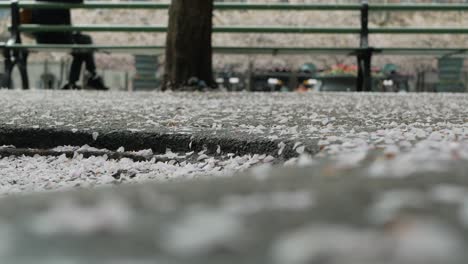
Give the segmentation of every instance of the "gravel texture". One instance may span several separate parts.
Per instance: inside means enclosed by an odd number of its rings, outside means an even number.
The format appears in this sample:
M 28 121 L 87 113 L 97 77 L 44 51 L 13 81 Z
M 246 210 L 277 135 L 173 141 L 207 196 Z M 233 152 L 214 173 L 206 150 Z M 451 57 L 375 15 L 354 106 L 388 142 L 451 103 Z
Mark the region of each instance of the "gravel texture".
M 468 96 L 432 94 L 356 94 L 140 93 L 132 94 L 120 93 L 0 92 L 0 139 L 0 164 L 2 176 L 2 192 L 7 193 L 53 189 L 67 189 L 78 184 L 83 187 L 120 184 L 116 186 L 95 189 L 30 195 L 11 195 L 0 199 L 0 231 L 4 238 L 0 244 L 0 257 L 8 263 L 283 263 L 299 264 L 322 263 L 363 264 L 467 264 L 468 230 Z M 21 173 L 28 176 L 17 178 L 16 185 L 8 181 Z M 251 170 L 229 177 L 235 171 L 242 171 L 253 166 Z M 198 178 L 180 181 L 166 181 L 172 179 Z M 75 144 L 82 147 L 56 147 Z M 123 182 L 136 183 L 132 185 L 119 185 Z

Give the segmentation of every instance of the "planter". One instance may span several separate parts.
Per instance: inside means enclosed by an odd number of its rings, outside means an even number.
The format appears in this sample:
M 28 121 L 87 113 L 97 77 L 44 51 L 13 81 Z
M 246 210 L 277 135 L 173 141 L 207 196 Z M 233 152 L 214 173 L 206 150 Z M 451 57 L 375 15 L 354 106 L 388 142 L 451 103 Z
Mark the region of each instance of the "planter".
M 441 82 L 436 85 L 436 91 L 440 93 L 462 93 L 466 92 L 465 84 L 460 82 Z
M 319 91 L 324 92 L 351 92 L 356 91 L 357 81 L 357 76 L 349 75 L 331 75 L 327 76 L 321 76 L 317 78 L 322 82 L 319 88 Z M 372 91 L 374 91 L 377 86 L 378 81 L 382 79 L 380 78 L 372 77 Z
M 319 77 L 321 84 L 319 88 L 319 91 L 328 92 L 337 92 L 356 91 L 357 76 L 347 75 L 331 75 L 329 76 L 323 76 Z

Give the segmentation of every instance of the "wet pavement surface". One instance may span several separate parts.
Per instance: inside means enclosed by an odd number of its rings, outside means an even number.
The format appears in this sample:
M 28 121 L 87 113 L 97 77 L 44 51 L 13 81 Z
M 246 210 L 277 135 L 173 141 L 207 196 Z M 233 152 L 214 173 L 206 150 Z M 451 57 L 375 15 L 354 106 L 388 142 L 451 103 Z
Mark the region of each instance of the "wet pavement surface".
M 44 179 L 51 172 L 59 183 L 61 174 L 75 176 L 78 182 L 92 182 L 91 172 L 101 171 L 102 180 L 129 167 L 138 175 L 140 169 L 159 173 L 161 178 L 179 175 L 168 182 L 156 177 L 133 181 L 131 185 L 118 183 L 96 184 L 84 190 L 37 194 L 20 193 L 0 198 L 0 231 L 4 238 L 0 244 L 0 257 L 10 263 L 283 263 L 300 264 L 319 263 L 372 264 L 467 263 L 468 225 L 468 96 L 431 94 L 364 94 L 134 93 L 117 93 L 5 92 L 0 93 L 0 146 L 0 166 L 4 180 L 15 173 L 15 168 L 25 171 L 25 164 L 34 164 L 32 179 Z M 184 168 L 200 163 L 198 172 L 206 177 L 182 177 L 190 173 Z M 217 167 L 232 168 L 230 172 L 221 176 L 208 173 Z M 43 185 L 32 186 L 31 191 L 41 191 Z M 11 181 L 1 185 L 11 187 Z

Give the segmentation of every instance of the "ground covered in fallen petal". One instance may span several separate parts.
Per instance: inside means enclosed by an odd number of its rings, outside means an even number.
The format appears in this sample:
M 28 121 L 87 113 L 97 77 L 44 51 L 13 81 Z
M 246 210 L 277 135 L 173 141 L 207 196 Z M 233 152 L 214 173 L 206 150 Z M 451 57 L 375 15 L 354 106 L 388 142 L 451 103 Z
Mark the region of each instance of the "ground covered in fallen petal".
M 212 154 L 217 151 L 248 154 L 254 153 L 265 154 L 266 152 L 289 158 L 303 152 L 316 154 L 326 146 L 333 151 L 340 151 L 338 144 L 345 148 L 356 148 L 366 144 L 380 146 L 393 145 L 407 147 L 423 139 L 434 141 L 456 141 L 465 140 L 467 136 L 468 96 L 447 94 L 398 94 L 308 93 L 304 94 L 284 93 L 129 93 L 61 92 L 33 91 L 28 92 L 0 91 L 0 145 L 13 145 L 30 144 L 25 147 L 54 147 L 64 145 L 82 146 L 86 144 L 100 148 L 116 149 L 122 146 L 130 150 L 138 150 L 150 148 L 154 151 L 164 153 L 168 147 L 175 152 L 201 151 L 207 148 Z
M 197 153 L 193 152 L 177 154 L 170 151 L 161 155 L 154 155 L 151 150 L 146 150 L 130 153 L 122 151 L 122 158 L 117 159 L 109 158 L 112 152 L 105 150 L 95 149 L 88 146 L 81 147 L 58 147 L 46 153 L 57 152 L 55 156 L 34 154 L 34 150 L 27 152 L 30 156 L 22 155 L 0 157 L 0 195 L 63 190 L 78 188 L 91 188 L 106 185 L 114 185 L 138 183 L 157 181 L 184 180 L 197 178 L 202 179 L 213 177 L 226 177 L 246 170 L 256 165 L 270 164 L 276 159 L 271 156 L 257 154 L 240 156 L 228 155 L 207 156 L 204 150 Z M 65 154 L 60 154 L 64 151 L 73 151 L 73 157 L 69 157 Z M 0 151 L 4 149 L 15 149 L 11 147 L 0 147 Z M 86 155 L 92 150 L 94 155 Z M 22 154 L 19 150 L 16 154 Z
M 244 175 L 233 177 L 217 177 L 207 181 L 179 181 L 126 185 L 73 192 L 49 193 L 31 196 L 10 196 L 0 199 L 0 232 L 3 238 L 0 244 L 0 256 L 9 263 L 151 263 L 284 263 L 303 264 L 324 262 L 346 264 L 378 263 L 391 264 L 464 264 L 468 259 L 465 249 L 468 245 L 468 180 L 465 166 L 456 166 L 444 172 L 413 173 L 404 178 L 398 177 L 381 178 L 369 177 L 365 167 L 342 168 L 338 169 L 325 162 L 302 168 L 284 168 L 258 167 Z
M 444 172 L 465 164 L 468 159 L 468 96 L 463 94 L 373 94 L 339 93 L 102 93 L 91 92 L 0 91 L 0 144 L 6 145 L 0 149 L 1 193 L 8 193 L 67 189 L 73 187 L 90 187 L 109 184 L 134 183 L 157 180 L 198 178 L 202 175 L 227 176 L 260 165 L 308 166 L 326 163 L 329 171 L 364 167 L 367 177 L 405 177 L 418 172 Z M 50 152 L 30 152 L 13 151 L 9 145 L 26 148 L 42 147 L 60 153 L 52 157 Z M 63 145 L 82 142 L 82 147 L 68 147 Z
M 169 93 L 153 93 L 31 92 L 1 91 L 0 96 L 0 175 L 1 193 L 6 194 L 78 189 L 73 191 L 24 195 L 7 195 L 0 200 L 0 257 L 7 263 L 209 263 L 256 263 L 299 264 L 322 263 L 353 264 L 468 264 L 468 151 L 468 95 L 433 94 L 343 94 Z

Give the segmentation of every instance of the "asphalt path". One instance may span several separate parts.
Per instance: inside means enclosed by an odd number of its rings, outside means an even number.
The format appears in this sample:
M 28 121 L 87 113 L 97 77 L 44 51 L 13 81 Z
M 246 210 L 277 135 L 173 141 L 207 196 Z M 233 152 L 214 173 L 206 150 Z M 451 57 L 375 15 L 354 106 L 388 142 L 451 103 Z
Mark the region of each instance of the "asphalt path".
M 443 129 L 462 128 L 467 121 L 468 97 L 463 95 L 407 94 L 357 94 L 235 93 L 102 93 L 88 92 L 0 91 L 0 145 L 43 149 L 66 145 L 79 146 L 86 145 L 114 150 L 120 147 L 130 150 L 152 149 L 157 153 L 165 153 L 168 147 L 175 152 L 199 151 L 207 149 L 209 153 L 216 153 L 220 145 L 222 152 L 239 154 L 260 153 L 276 154 L 279 148 L 283 149 L 280 156 L 288 158 L 297 156 L 294 146 L 299 143 L 304 146 L 306 152 L 313 154 L 320 152 L 319 140 L 356 137 L 361 133 L 370 133 L 382 130 L 391 130 L 403 125 L 413 128 L 431 128 L 436 131 Z
M 161 93 L 24 92 L 2 91 L 0 95 L 0 145 L 14 145 L 16 149 L 37 148 L 45 153 L 56 147 L 87 145 L 115 153 L 122 148 L 129 151 L 150 150 L 155 154 L 195 152 L 199 155 L 211 155 L 223 162 L 245 154 L 252 158 L 255 153 L 273 157 L 248 171 L 226 177 L 208 177 L 168 182 L 154 181 L 138 182 L 134 184 L 55 193 L 11 195 L 0 199 L 0 232 L 3 238 L 0 244 L 0 257 L 8 263 L 282 263 L 295 264 L 324 263 L 362 264 L 412 264 L 467 263 L 468 227 L 468 96 L 445 94 L 343 94 Z M 20 158 L 11 147 L 4 147 L 3 161 Z M 77 157 L 67 157 L 66 152 L 61 158 L 75 164 Z

